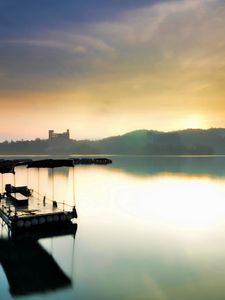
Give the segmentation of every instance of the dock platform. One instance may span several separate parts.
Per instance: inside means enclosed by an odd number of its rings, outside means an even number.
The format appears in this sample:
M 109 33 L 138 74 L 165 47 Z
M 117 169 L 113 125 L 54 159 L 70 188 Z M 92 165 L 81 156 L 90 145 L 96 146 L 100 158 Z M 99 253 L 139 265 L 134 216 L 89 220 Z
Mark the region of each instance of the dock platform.
M 28 197 L 27 197 L 22 194 L 18 192 L 16 193 L 14 193 L 10 194 L 11 200 L 13 203 L 14 201 L 15 206 L 28 206 Z
M 26 186 L 13 186 L 10 184 L 6 184 L 4 193 L 2 185 L 2 192 L 0 195 L 0 217 L 8 227 L 10 231 L 17 232 L 21 230 L 28 232 L 28 231 L 32 232 L 35 230 L 42 233 L 50 230 L 57 229 L 59 233 L 61 228 L 70 228 L 73 223 L 72 220 L 77 218 L 77 212 L 75 206 L 75 197 L 73 206 L 63 203 L 58 203 L 53 198 L 52 200 L 48 199 L 43 195 L 41 200 L 39 196 L 35 198 L 32 194 L 32 191 Z M 75 163 L 73 159 L 48 159 L 35 161 L 28 159 L 21 159 L 17 160 L 0 160 L 0 174 L 2 174 L 2 183 L 3 181 L 3 174 L 11 173 L 15 176 L 15 171 L 15 167 L 23 165 L 27 166 L 27 168 L 45 168 L 52 169 L 60 167 L 72 167 L 74 172 Z M 73 182 L 73 191 L 74 189 L 74 180 Z M 54 185 L 53 190 L 54 192 Z M 14 178 L 15 183 L 15 177 Z
M 78 218 L 77 217 L 76 207 L 72 207 L 66 210 L 58 208 L 56 202 L 49 203 L 38 199 L 32 196 L 25 196 L 19 193 L 14 193 L 5 195 L 0 200 L 0 216 L 10 229 L 14 230 L 34 228 L 44 229 L 46 230 L 49 228 L 60 226 L 64 226 L 68 223 L 71 223 L 74 218 Z

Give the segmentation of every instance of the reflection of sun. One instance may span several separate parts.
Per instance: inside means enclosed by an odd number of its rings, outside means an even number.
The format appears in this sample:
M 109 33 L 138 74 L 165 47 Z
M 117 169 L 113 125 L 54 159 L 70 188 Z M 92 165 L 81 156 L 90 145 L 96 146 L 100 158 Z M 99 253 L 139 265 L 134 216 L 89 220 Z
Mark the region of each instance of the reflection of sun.
M 197 115 L 192 115 L 194 116 L 191 116 L 185 120 L 184 121 L 184 127 L 187 128 L 191 128 L 195 129 L 200 128 L 204 128 L 205 126 L 204 121 L 202 117 Z

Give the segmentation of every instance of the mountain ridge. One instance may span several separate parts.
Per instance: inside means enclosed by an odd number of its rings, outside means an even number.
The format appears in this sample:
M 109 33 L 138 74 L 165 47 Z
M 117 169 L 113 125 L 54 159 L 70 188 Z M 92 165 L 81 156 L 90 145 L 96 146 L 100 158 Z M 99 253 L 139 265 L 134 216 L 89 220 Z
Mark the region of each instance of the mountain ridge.
M 0 143 L 0 154 L 55 154 L 122 154 L 153 155 L 157 154 L 161 155 L 174 154 L 172 155 L 185 154 L 225 154 L 225 128 L 193 129 L 189 128 L 187 129 L 168 131 L 169 132 L 144 129 L 136 130 L 122 134 L 123 135 L 113 136 L 97 140 L 68 140 L 63 143 L 58 141 L 44 140 L 38 139 L 30 141 L 16 141 Z

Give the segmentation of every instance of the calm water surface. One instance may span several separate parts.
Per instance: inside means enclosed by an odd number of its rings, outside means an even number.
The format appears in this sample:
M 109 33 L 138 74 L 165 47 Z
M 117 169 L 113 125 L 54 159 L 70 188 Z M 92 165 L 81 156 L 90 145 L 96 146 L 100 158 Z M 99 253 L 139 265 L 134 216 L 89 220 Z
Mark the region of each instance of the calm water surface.
M 0 299 L 8 300 L 16 298 L 12 278 L 8 278 L 5 264 L 6 258 L 15 273 L 20 272 L 14 265 L 15 257 L 32 255 L 34 260 L 39 259 L 41 272 L 37 275 L 32 270 L 30 278 L 24 285 L 34 290 L 27 295 L 20 295 L 19 299 L 87 299 L 176 300 L 225 299 L 225 157 L 112 157 L 114 163 L 110 166 L 80 166 L 75 168 L 74 175 L 72 169 L 55 169 L 54 173 L 45 169 L 27 171 L 25 167 L 17 167 L 15 180 L 17 185 L 26 184 L 33 188 L 40 202 L 43 195 L 72 205 L 75 201 L 79 216 L 76 237 L 70 236 L 41 239 L 31 247 L 24 242 L 21 249 L 16 248 L 6 257 L 9 248 L 6 238 L 6 228 L 1 226 L 0 275 Z M 38 277 L 43 276 L 46 283 L 44 291 L 38 290 Z M 59 274 L 60 279 L 53 284 L 47 274 Z M 21 274 L 30 271 L 33 265 L 21 265 Z M 4 175 L 3 184 L 14 181 L 13 175 Z

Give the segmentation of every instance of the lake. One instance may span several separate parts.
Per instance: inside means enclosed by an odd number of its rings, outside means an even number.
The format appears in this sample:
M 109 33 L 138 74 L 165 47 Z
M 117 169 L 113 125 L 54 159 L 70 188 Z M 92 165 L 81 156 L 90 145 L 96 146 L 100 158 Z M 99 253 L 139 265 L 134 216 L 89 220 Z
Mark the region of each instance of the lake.
M 41 239 L 32 245 L 26 242 L 19 246 L 13 245 L 7 240 L 7 231 L 5 226 L 1 225 L 0 276 L 0 299 L 8 300 L 19 296 L 19 299 L 45 299 L 112 300 L 116 299 L 143 300 L 208 300 L 225 299 L 225 157 L 207 156 L 154 157 L 126 156 L 112 156 L 113 164 L 108 166 L 76 166 L 74 170 L 66 168 L 58 168 L 53 171 L 45 169 L 32 169 L 28 170 L 24 167 L 16 167 L 16 176 L 7 173 L 2 180 L 2 185 L 16 181 L 16 185 L 29 185 L 37 196 L 37 201 L 41 201 L 44 195 L 59 202 L 72 205 L 75 201 L 79 218 L 75 238 L 71 235 L 60 237 Z M 26 274 L 31 274 L 24 283 L 24 290 L 19 294 L 15 281 L 17 272 L 21 272 L 20 280 Z M 14 267 L 13 263 L 30 258 L 30 263 L 21 263 L 20 270 Z M 8 272 L 11 267 L 12 274 Z

